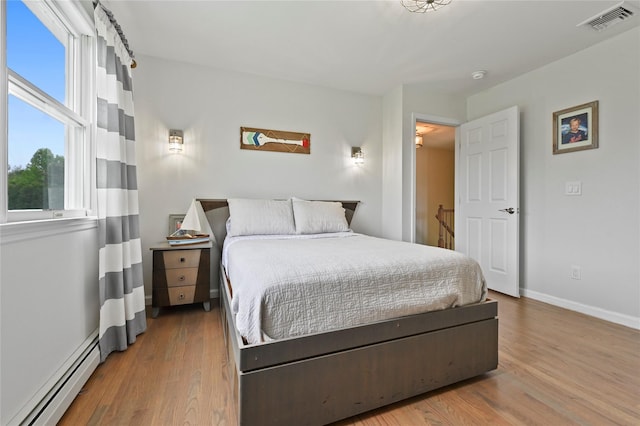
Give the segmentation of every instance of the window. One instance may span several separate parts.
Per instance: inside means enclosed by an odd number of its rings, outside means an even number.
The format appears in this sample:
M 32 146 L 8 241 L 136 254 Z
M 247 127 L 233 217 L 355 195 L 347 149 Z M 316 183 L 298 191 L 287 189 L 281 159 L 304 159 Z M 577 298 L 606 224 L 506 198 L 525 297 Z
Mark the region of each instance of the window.
M 6 106 L 6 137 L 3 141 L 6 159 L 0 167 L 3 175 L 2 183 L 3 213 L 1 222 L 86 216 L 91 207 L 92 181 L 91 116 L 94 110 L 92 80 L 93 27 L 89 15 L 78 2 L 56 2 L 52 0 L 37 1 L 15 1 L 3 2 L 1 17 L 6 31 L 6 44 L 2 47 L 7 93 L 2 95 L 1 100 Z

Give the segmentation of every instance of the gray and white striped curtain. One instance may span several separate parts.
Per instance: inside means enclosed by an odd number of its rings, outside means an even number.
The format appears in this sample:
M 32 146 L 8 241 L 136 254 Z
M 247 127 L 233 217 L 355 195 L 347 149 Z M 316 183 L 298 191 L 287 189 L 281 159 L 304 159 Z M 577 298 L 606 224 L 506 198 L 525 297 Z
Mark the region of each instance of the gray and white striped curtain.
M 134 113 L 132 91 L 132 78 L 129 67 L 131 58 L 119 35 L 100 4 L 94 10 L 97 39 L 97 100 L 96 171 L 99 244 L 99 278 L 100 312 L 99 343 L 102 362 L 111 352 L 124 350 L 136 340 L 136 336 L 146 330 L 145 302 L 143 280 L 135 154 Z

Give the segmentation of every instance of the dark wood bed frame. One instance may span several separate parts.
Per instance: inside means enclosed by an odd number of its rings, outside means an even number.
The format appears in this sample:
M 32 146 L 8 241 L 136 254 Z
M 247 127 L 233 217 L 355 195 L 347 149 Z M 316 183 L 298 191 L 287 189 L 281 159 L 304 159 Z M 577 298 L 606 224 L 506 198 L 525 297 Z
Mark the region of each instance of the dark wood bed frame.
M 322 333 L 247 346 L 237 331 L 231 309 L 230 286 L 217 258 L 215 264 L 219 267 L 221 312 L 228 357 L 229 375 L 240 425 L 320 425 L 330 423 L 482 374 L 498 368 L 498 334 L 497 301 L 491 301 L 439 311 L 430 312 Z M 226 234 L 225 223 L 229 213 L 227 200 L 200 199 L 216 237 L 216 244 L 220 250 Z M 358 202 L 342 202 L 350 224 Z

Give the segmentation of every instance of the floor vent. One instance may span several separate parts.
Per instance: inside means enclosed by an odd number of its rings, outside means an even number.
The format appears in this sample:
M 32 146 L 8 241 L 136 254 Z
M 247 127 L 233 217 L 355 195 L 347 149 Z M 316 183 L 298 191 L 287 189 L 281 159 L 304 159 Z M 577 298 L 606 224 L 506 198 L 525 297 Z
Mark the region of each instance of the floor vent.
M 624 1 L 620 3 L 608 9 L 607 9 L 577 25 L 578 27 L 585 25 L 590 27 L 597 31 L 601 31 L 614 25 L 624 21 L 636 15 L 638 11 L 627 3 Z

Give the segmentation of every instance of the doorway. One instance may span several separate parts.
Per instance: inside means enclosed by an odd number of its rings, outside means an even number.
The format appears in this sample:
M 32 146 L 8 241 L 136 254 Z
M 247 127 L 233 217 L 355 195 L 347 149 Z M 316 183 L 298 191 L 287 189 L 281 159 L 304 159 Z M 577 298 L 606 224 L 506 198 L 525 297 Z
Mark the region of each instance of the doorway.
M 454 249 L 478 261 L 485 275 L 489 289 L 519 297 L 519 153 L 520 117 L 518 107 L 514 106 L 464 123 L 451 119 L 412 113 L 411 125 L 405 128 L 405 135 L 412 131 L 420 132 L 417 125 L 424 124 L 438 129 L 442 126 L 450 128 L 454 133 L 454 164 L 449 168 L 453 171 L 454 203 L 457 228 Z M 422 138 L 423 148 L 417 148 L 413 138 L 404 140 L 404 154 L 409 161 L 410 168 L 404 181 L 413 195 L 410 200 L 408 211 L 410 220 L 402 232 L 413 233 L 411 241 L 429 245 L 428 230 L 436 226 L 430 218 L 429 205 L 434 205 L 435 194 L 423 190 L 423 184 L 444 182 L 443 177 L 437 174 L 433 178 L 422 176 L 427 167 L 419 162 L 420 152 L 430 140 L 435 140 L 439 131 L 429 130 Z M 421 222 L 418 227 L 418 216 Z
M 455 249 L 455 227 L 453 210 L 455 202 L 455 143 L 456 127 L 416 120 L 415 155 L 415 207 L 415 243 L 434 246 L 444 246 Z M 445 211 L 441 213 L 444 224 L 437 218 L 440 205 Z

